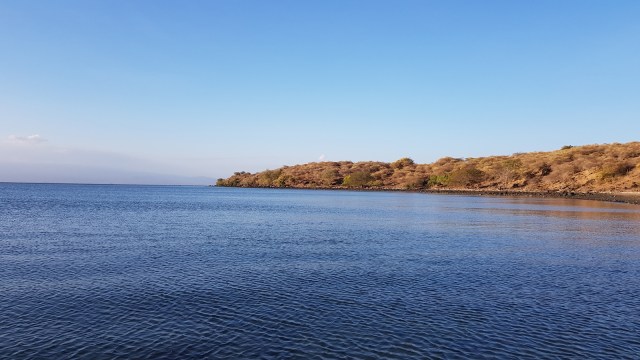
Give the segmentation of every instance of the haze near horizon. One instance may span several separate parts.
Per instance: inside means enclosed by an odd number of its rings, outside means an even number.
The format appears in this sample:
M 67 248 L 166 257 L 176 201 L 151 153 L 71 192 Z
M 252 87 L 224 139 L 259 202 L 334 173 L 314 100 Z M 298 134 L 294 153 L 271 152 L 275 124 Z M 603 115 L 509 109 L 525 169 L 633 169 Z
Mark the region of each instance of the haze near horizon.
M 528 3 L 505 1 L 324 1 L 320 2 L 200 1 L 139 1 L 135 2 L 81 1 L 40 2 L 5 0 L 0 5 L 0 181 L 174 184 L 209 184 L 238 170 L 255 171 L 320 160 L 387 161 L 408 157 L 424 164 L 445 156 L 472 157 L 558 149 L 562 146 L 637 141 L 640 130 L 640 45 L 640 1 L 540 1 Z

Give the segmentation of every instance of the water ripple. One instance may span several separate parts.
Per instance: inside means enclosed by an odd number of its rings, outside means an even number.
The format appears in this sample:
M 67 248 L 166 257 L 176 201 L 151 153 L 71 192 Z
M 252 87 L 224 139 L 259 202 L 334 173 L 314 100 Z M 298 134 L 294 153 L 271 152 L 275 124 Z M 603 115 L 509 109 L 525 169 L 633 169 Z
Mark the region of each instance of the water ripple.
M 619 226 L 630 229 L 637 225 L 632 208 L 614 209 L 606 216 L 555 217 L 538 212 L 556 211 L 554 200 L 535 202 L 535 212 L 528 211 L 520 201 L 511 209 L 507 200 L 455 197 L 444 199 L 412 194 L 349 194 L 347 204 L 340 193 L 306 195 L 302 192 L 194 188 L 38 186 L 0 185 L 0 359 L 86 359 L 267 358 L 341 359 L 472 358 L 636 358 L 640 351 L 640 251 L 637 234 L 618 232 Z M 571 205 L 571 212 L 586 211 L 579 203 Z M 496 208 L 500 211 L 476 211 L 480 208 Z

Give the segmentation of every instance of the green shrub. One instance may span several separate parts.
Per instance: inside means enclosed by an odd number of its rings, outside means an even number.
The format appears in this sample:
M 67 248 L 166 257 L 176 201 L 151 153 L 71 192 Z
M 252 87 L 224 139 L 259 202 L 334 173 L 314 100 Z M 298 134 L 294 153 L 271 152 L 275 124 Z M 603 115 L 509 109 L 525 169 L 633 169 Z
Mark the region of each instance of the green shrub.
M 440 175 L 431 175 L 428 180 L 428 187 L 439 186 L 447 186 L 449 183 L 450 179 L 448 174 L 442 174 Z
M 342 185 L 350 187 L 363 187 L 367 186 L 370 182 L 374 180 L 373 176 L 368 172 L 358 171 L 344 177 Z

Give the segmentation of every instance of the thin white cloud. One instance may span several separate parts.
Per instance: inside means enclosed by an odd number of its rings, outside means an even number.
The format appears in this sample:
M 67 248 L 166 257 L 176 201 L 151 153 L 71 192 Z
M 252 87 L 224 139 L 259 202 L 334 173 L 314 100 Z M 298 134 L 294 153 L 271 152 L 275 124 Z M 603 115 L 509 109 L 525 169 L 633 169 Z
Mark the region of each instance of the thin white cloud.
M 14 135 L 10 135 L 8 138 L 9 142 L 13 143 L 30 144 L 36 144 L 43 143 L 47 141 L 48 140 L 38 134 L 32 134 L 34 135 L 22 136 Z
M 320 161 L 324 161 L 326 158 L 325 154 L 321 154 L 318 159 Z

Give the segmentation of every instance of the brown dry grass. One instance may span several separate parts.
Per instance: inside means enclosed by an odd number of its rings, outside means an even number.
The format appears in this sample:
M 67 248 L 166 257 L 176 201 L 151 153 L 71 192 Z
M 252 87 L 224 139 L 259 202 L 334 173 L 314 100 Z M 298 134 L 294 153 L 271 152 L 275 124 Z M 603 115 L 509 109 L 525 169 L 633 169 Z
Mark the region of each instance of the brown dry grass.
M 609 192 L 624 191 L 640 192 L 640 141 L 624 144 L 611 144 L 565 147 L 559 150 L 548 152 L 516 153 L 510 156 L 495 156 L 480 158 L 459 159 L 447 157 L 430 164 L 415 164 L 411 159 L 405 158 L 391 163 L 377 162 L 317 162 L 268 170 L 254 174 L 239 172 L 226 179 L 218 179 L 217 186 L 264 187 L 320 188 L 354 188 L 413 190 L 430 189 L 461 189 L 541 191 Z M 353 173 L 360 179 L 368 179 L 365 183 L 353 180 Z

